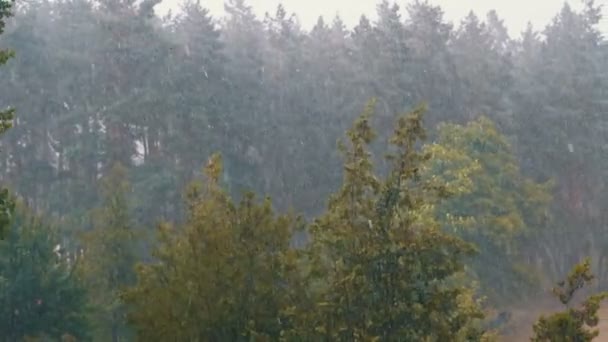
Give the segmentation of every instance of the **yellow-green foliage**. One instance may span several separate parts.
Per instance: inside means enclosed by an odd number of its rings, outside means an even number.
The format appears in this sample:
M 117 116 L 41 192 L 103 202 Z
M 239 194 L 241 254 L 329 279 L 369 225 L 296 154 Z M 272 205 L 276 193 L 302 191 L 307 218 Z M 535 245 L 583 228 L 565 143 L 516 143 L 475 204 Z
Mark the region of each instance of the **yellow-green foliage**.
M 600 307 L 600 303 L 604 300 L 608 298 L 608 291 L 593 295 L 586 299 L 579 308 L 570 308 L 570 304 L 576 293 L 595 278 L 591 272 L 590 260 L 586 259 L 581 263 L 576 265 L 570 273 L 565 281 L 560 282 L 557 287 L 553 291 L 555 295 L 564 305 L 569 306 L 567 310 L 547 317 L 541 316 L 534 326 L 534 333 L 533 342 L 550 342 L 591 341 L 599 335 L 599 331 L 588 329 L 598 325 L 599 319 L 597 313 Z
M 458 341 L 479 340 L 483 334 L 477 327 L 477 320 L 483 316 L 471 292 L 450 279 L 463 270 L 462 258 L 473 253 L 472 246 L 442 230 L 434 214 L 437 205 L 455 191 L 448 183 L 438 178 L 421 179 L 420 172 L 432 157 L 431 151 L 417 149 L 416 144 L 426 137 L 421 121 L 425 109 L 421 107 L 399 118 L 391 142 L 396 152 L 388 157 L 392 167 L 389 175 L 383 179 L 374 173 L 368 146 L 376 136 L 369 124 L 374 108 L 373 101 L 347 133 L 350 145 L 340 145 L 344 156 L 344 181 L 341 189 L 331 197 L 326 213 L 316 220 L 311 229 L 314 240 L 310 253 L 313 266 L 309 279 L 315 284 L 316 306 L 299 316 L 297 336 L 310 340 L 343 341 Z
M 528 277 L 529 269 L 520 265 L 525 248 L 518 243 L 523 236 L 533 237 L 545 224 L 549 205 L 551 201 L 551 182 L 539 184 L 523 176 L 520 172 L 516 158 L 506 138 L 500 134 L 491 120 L 482 117 L 466 125 L 442 124 L 439 128 L 439 135 L 435 144 L 428 145 L 425 150 L 433 155 L 433 161 L 423 171 L 423 178 L 434 179 L 447 183 L 454 196 L 437 207 L 437 215 L 444 227 L 467 241 L 475 244 L 480 251 L 474 262 L 473 268 L 482 283 L 482 287 L 494 298 L 521 295 L 517 287 Z
M 252 194 L 247 194 L 235 205 L 218 183 L 222 170 L 221 159 L 215 155 L 206 167 L 207 182 L 193 184 L 188 191 L 189 216 L 186 223 L 181 227 L 175 228 L 165 224 L 160 227 L 159 245 L 155 252 L 156 261 L 150 264 L 138 265 L 138 284 L 126 292 L 124 298 L 131 307 L 129 318 L 136 328 L 139 338 L 144 341 L 202 341 L 277 340 L 286 324 L 282 310 L 290 308 L 287 303 L 296 302 L 288 296 L 298 290 L 302 282 L 297 280 L 296 274 L 297 252 L 290 248 L 290 241 L 298 220 L 291 216 L 276 216 L 269 200 L 258 203 Z
M 505 136 L 499 133 L 492 121 L 484 116 L 466 125 L 442 124 L 439 129 L 439 137 L 436 144 L 431 146 L 436 161 L 433 165 L 432 175 L 451 181 L 455 174 L 461 175 L 460 181 L 468 174 L 468 179 L 459 189 L 459 195 L 446 202 L 443 210 L 451 214 L 472 219 L 471 225 L 481 233 L 488 236 L 497 244 L 505 247 L 511 244 L 513 238 L 531 226 L 539 226 L 546 215 L 547 207 L 552 200 L 550 192 L 552 183 L 539 184 L 521 175 L 516 158 Z

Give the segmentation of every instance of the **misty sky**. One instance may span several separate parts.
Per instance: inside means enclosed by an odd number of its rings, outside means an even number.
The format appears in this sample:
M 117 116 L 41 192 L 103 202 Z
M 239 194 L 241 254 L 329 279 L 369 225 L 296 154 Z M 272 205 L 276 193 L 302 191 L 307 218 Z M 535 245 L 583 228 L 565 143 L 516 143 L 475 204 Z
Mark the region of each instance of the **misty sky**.
M 543 28 L 559 10 L 565 1 L 559 0 L 430 0 L 431 3 L 440 5 L 444 9 L 447 19 L 453 22 L 457 22 L 468 13 L 471 9 L 481 16 L 494 8 L 505 21 L 513 35 L 518 35 L 524 29 L 528 21 L 532 22 L 537 30 Z M 304 26 L 308 28 L 313 25 L 319 15 L 330 18 L 339 12 L 348 26 L 353 26 L 363 12 L 372 18 L 375 11 L 375 7 L 379 0 L 250 0 L 247 2 L 254 7 L 260 17 L 266 12 L 273 13 L 279 3 L 283 3 L 289 12 L 296 12 Z M 216 16 L 223 14 L 223 0 L 201 0 L 201 4 L 210 10 Z M 178 0 L 165 0 L 158 7 L 161 13 L 168 8 L 177 7 Z M 580 0 L 569 1 L 576 8 L 580 5 Z M 397 2 L 402 5 L 407 2 L 402 0 Z M 603 1 L 608 5 L 608 0 Z M 602 0 L 596 0 L 600 4 Z

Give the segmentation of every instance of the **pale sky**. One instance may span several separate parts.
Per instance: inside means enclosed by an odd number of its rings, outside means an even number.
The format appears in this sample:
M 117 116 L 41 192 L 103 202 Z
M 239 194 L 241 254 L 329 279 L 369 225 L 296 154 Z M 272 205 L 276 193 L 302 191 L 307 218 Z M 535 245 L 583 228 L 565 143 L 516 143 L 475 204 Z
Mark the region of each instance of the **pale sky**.
M 440 5 L 444 10 L 446 19 L 456 24 L 471 10 L 475 12 L 481 17 L 494 8 L 504 20 L 513 36 L 518 36 L 525 27 L 528 21 L 532 22 L 536 30 L 543 29 L 558 12 L 564 4 L 564 0 L 429 0 L 433 4 Z M 304 28 L 310 28 L 316 21 L 319 15 L 323 15 L 327 19 L 332 19 L 338 12 L 349 27 L 354 26 L 358 21 L 360 15 L 365 13 L 370 18 L 375 18 L 375 6 L 381 0 L 248 0 L 248 4 L 254 8 L 259 17 L 263 17 L 265 12 L 273 13 L 279 3 L 283 4 L 288 12 L 296 12 Z M 201 4 L 210 10 L 213 15 L 217 17 L 223 15 L 223 6 L 224 0 L 201 0 Z M 157 8 L 161 14 L 169 8 L 175 8 L 179 0 L 164 0 Z M 580 8 L 580 0 L 569 1 L 573 8 Z M 403 8 L 407 0 L 401 0 L 396 2 Z M 605 3 L 608 8 L 608 0 L 596 0 L 596 3 Z

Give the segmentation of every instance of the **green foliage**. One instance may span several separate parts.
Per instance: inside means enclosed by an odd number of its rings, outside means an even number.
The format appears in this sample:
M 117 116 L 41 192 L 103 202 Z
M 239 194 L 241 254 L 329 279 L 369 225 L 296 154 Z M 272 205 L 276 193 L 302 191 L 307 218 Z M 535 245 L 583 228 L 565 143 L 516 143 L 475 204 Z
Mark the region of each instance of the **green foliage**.
M 4 33 L 5 28 L 6 24 L 5 20 L 12 15 L 14 0 L 2 0 L 0 3 L 0 34 Z M 10 122 L 12 121 L 13 110 L 10 110 L 0 112 L 0 134 L 5 132 L 11 126 Z M 6 64 L 6 63 L 10 58 L 14 57 L 14 52 L 10 50 L 0 50 L 0 65 Z
M 436 144 L 428 146 L 428 150 L 435 158 L 431 168 L 425 170 L 427 179 L 436 177 L 450 185 L 458 194 L 438 206 L 438 218 L 449 231 L 476 245 L 480 252 L 470 262 L 484 292 L 494 300 L 509 300 L 522 297 L 525 289 L 531 289 L 533 277 L 528 275 L 535 271 L 529 266 L 524 266 L 527 262 L 531 246 L 525 243 L 537 237 L 546 225 L 547 215 L 551 201 L 552 182 L 536 183 L 522 175 L 514 154 L 505 136 L 501 135 L 492 121 L 484 116 L 465 125 L 441 124 Z
M 7 189 L 0 189 L 0 239 L 4 239 L 10 220 L 10 215 L 14 210 L 15 204 Z M 4 33 L 5 25 L 5 18 L 12 16 L 12 10 L 13 0 L 0 0 L 0 34 Z M 14 109 L 10 108 L 0 112 L 0 135 L 2 134 L 12 127 L 12 123 L 14 116 Z M 5 64 L 8 60 L 14 56 L 13 52 L 9 50 L 0 50 L 0 65 Z
M 471 14 L 454 26 L 444 18 L 442 9 L 425 1 L 411 1 L 401 8 L 389 0 L 378 3 L 376 21 L 364 16 L 351 32 L 339 17 L 321 21 L 308 33 L 282 5 L 262 22 L 245 0 L 226 0 L 226 18 L 213 18 L 202 2 L 186 1 L 179 14 L 160 18 L 153 13 L 158 0 L 108 0 L 30 1 L 15 7 L 15 18 L 5 24 L 13 9 L 12 1 L 0 0 L 0 45 L 17 49 L 20 58 L 9 60 L 13 52 L 0 50 L 0 94 L 21 113 L 14 122 L 12 109 L 0 112 L 0 134 L 13 125 L 1 138 L 0 177 L 35 210 L 70 223 L 65 232 L 89 229 L 88 213 L 95 207 L 117 160 L 128 169 L 134 186 L 124 197 L 109 195 L 93 216 L 95 229 L 82 240 L 88 255 L 79 274 L 91 289 L 100 340 L 123 334 L 124 304 L 116 298 L 119 288 L 134 281 L 131 268 L 139 251 L 132 227 L 150 227 L 161 219 L 175 223 L 176 228 L 164 228 L 158 253 L 167 248 L 176 265 L 199 273 L 174 272 L 162 258 L 142 268 L 141 283 L 158 295 L 144 310 L 132 310 L 137 322 L 160 322 L 164 314 L 172 324 L 181 318 L 191 325 L 204 312 L 204 338 L 235 338 L 247 317 L 255 317 L 252 329 L 275 340 L 282 329 L 284 339 L 319 338 L 313 327 L 328 327 L 328 339 L 359 329 L 373 337 L 393 322 L 421 323 L 438 311 L 428 303 L 445 289 L 459 291 L 470 282 L 461 270 L 472 270 L 480 285 L 479 294 L 488 295 L 495 305 L 522 300 L 530 275 L 551 279 L 583 255 L 593 255 L 600 286 L 608 283 L 608 239 L 605 233 L 608 169 L 605 156 L 607 137 L 608 49 L 598 29 L 600 11 L 593 1 L 586 1 L 580 12 L 566 5 L 542 32 L 529 28 L 520 39 L 511 39 L 502 20 L 493 11 L 483 18 Z M 236 287 L 227 298 L 236 298 L 247 291 L 236 285 L 247 272 L 245 252 L 235 241 L 227 244 L 237 259 L 211 252 L 208 257 L 193 246 L 180 253 L 177 245 L 196 241 L 222 246 L 240 233 L 221 235 L 212 226 L 228 231 L 243 231 L 239 218 L 266 206 L 246 196 L 242 204 L 197 199 L 183 205 L 179 193 L 212 151 L 221 151 L 225 163 L 222 176 L 227 197 L 246 189 L 272 197 L 278 213 L 292 206 L 310 218 L 320 217 L 313 226 L 314 249 L 305 256 L 271 259 L 297 268 L 275 278 L 308 276 L 310 282 L 290 280 L 289 289 L 275 287 L 276 302 L 243 311 L 239 305 L 213 302 L 225 288 Z M 394 125 L 394 113 L 421 101 L 429 102 L 428 128 L 442 122 L 465 124 L 483 114 L 489 116 L 466 125 L 442 125 L 436 143 L 417 148 L 423 135 L 413 122 L 401 122 L 393 144 L 387 142 Z M 344 182 L 334 142 L 354 120 L 355 110 L 369 97 L 377 97 L 377 115 L 358 122 L 343 150 L 347 160 Z M 167 273 L 179 291 L 198 298 L 198 287 L 209 291 L 191 312 L 163 313 L 162 307 L 183 308 L 190 299 L 160 292 Z M 404 293 L 419 295 L 436 272 L 445 288 L 430 287 L 431 294 L 398 307 L 373 305 Z M 15 204 L 5 190 L 0 193 L 0 235 L 7 230 Z M 437 319 L 438 335 L 468 325 Z M 287 230 L 273 212 L 270 228 L 251 224 L 260 231 Z M 392 158 L 371 161 L 366 150 L 397 152 Z M 344 308 L 315 306 L 336 297 L 348 305 Z M 261 262 L 254 267 L 264 285 L 272 283 Z M 452 299 L 439 312 L 456 312 L 469 320 Z M 220 259 L 224 269 L 214 276 L 208 266 Z M 463 302 L 478 310 L 470 294 L 461 294 Z M 212 213 L 200 203 L 213 203 L 223 211 Z M 135 302 L 144 308 L 147 294 L 143 289 Z M 266 298 L 266 292 L 256 289 L 252 298 Z M 398 261 L 413 259 L 421 264 L 400 265 Z M 416 301 L 425 305 L 420 314 L 412 306 Z M 364 296 L 346 298 L 342 289 Z M 369 304 L 373 317 L 358 309 Z M 421 266 L 437 257 L 437 267 Z M 325 197 L 335 193 L 325 212 Z M 556 216 L 548 230 L 544 219 Z M 396 276 L 388 269 L 408 270 Z M 372 119 L 379 138 L 369 129 Z M 401 168 L 399 159 L 414 165 Z M 408 145 L 413 154 L 400 155 Z M 429 326 L 415 333 L 426 336 Z M 388 335 L 404 327 L 386 329 Z M 213 223 L 228 218 L 238 222 Z M 154 327 L 142 327 L 150 335 Z
M 133 284 L 135 280 L 134 266 L 137 260 L 139 240 L 129 213 L 130 208 L 129 197 L 131 190 L 127 177 L 127 170 L 117 163 L 103 180 L 101 189 L 102 205 L 92 213 L 92 230 L 84 233 L 82 239 L 83 253 L 79 266 L 79 274 L 89 290 L 91 304 L 95 310 L 92 315 L 96 330 L 95 339 L 102 341 L 120 341 L 130 336 L 130 330 L 126 325 L 125 307 L 120 298 L 120 293 L 125 287 Z
M 245 194 L 238 205 L 234 203 L 222 188 L 219 182 L 222 171 L 221 158 L 216 155 L 210 159 L 205 171 L 206 183 L 193 183 L 188 192 L 188 217 L 183 227 L 173 228 L 167 224 L 161 225 L 158 245 L 154 252 L 155 259 L 152 263 L 139 265 L 137 271 L 137 283 L 125 293 L 124 299 L 130 307 L 129 318 L 136 330 L 138 338 L 145 341 L 188 340 L 241 341 L 278 339 L 285 323 L 282 310 L 287 308 L 291 293 L 300 286 L 295 268 L 298 253 L 289 246 L 295 228 L 299 225 L 298 220 L 290 216 L 275 216 L 269 200 L 257 204 L 253 194 Z
M 399 117 L 393 136 L 390 141 L 395 151 L 387 157 L 392 166 L 388 176 L 382 179 L 374 173 L 368 146 L 373 141 L 375 134 L 370 125 L 370 119 L 375 107 L 373 101 L 348 132 L 350 146 L 340 145 L 344 158 L 344 180 L 341 189 L 331 197 L 326 212 L 311 227 L 314 239 L 311 258 L 315 262 L 310 280 L 320 284 L 315 307 L 305 318 L 299 333 L 311 340 L 369 341 L 374 340 L 391 341 L 404 340 L 421 341 L 450 340 L 463 341 L 481 339 L 483 334 L 476 323 L 484 316 L 470 290 L 457 284 L 454 277 L 464 270 L 463 258 L 473 253 L 472 246 L 460 239 L 445 233 L 433 215 L 435 206 L 451 195 L 446 183 L 438 179 L 422 179 L 419 171 L 433 158 L 429 152 L 418 150 L 417 145 L 426 135 L 422 125 L 422 118 L 425 108 L 421 107 L 408 114 Z
M 541 316 L 534 326 L 534 333 L 533 342 L 556 342 L 579 341 L 591 341 L 599 335 L 599 331 L 589 329 L 597 326 L 599 322 L 598 313 L 601 302 L 608 298 L 608 292 L 604 292 L 593 295 L 584 300 L 579 308 L 571 308 L 571 303 L 576 293 L 591 282 L 595 278 L 591 271 L 591 263 L 589 258 L 576 265 L 568 275 L 566 280 L 558 283 L 558 287 L 554 288 L 553 292 L 560 302 L 568 307 L 566 311 L 554 314 L 547 317 Z
M 60 240 L 56 229 L 44 223 L 41 218 L 34 215 L 20 204 L 14 214 L 6 241 L 0 242 L 0 334 L 4 340 L 17 341 L 27 337 L 45 337 L 57 340 L 64 335 L 68 334 L 82 340 L 88 339 L 89 326 L 87 318 L 88 310 L 86 290 L 74 275 L 75 265 L 78 261 L 66 255 L 64 250 L 57 248 Z
M 606 90 L 608 85 L 606 38 L 601 35 L 599 23 L 601 16 L 599 1 L 583 1 L 580 12 L 566 3 L 540 34 L 530 27 L 519 42 L 521 52 L 515 59 L 516 82 L 512 91 L 514 102 L 512 108 L 514 123 L 512 134 L 516 137 L 516 149 L 523 168 L 527 173 L 540 180 L 555 179 L 552 228 L 534 241 L 538 260 L 541 260 L 544 272 L 554 278 L 567 274 L 569 266 L 589 255 L 598 266 L 606 257 L 606 236 L 605 232 L 606 212 L 603 208 L 607 198 L 604 184 L 607 179 L 605 149 L 607 135 L 606 117 L 597 114 L 607 112 Z M 599 286 L 606 284 L 608 274 L 606 266 L 600 266 L 596 275 L 599 279 Z
M 11 222 L 13 213 L 14 213 L 16 206 L 13 196 L 12 197 L 7 189 L 1 189 L 0 192 L 0 240 L 4 239 Z

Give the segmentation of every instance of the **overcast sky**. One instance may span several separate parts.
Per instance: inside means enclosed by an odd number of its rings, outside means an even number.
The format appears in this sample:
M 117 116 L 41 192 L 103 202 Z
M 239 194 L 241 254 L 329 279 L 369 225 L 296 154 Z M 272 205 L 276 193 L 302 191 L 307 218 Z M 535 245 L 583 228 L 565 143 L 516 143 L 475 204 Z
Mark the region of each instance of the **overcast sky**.
M 430 0 L 432 4 L 440 5 L 444 9 L 447 20 L 457 23 L 471 10 L 482 16 L 490 10 L 494 8 L 505 21 L 512 35 L 518 36 L 525 27 L 528 21 L 532 22 L 536 29 L 542 29 L 558 12 L 564 4 L 564 0 Z M 279 3 L 283 3 L 288 11 L 297 13 L 304 27 L 308 28 L 315 23 L 320 14 L 330 19 L 338 12 L 350 28 L 357 22 L 360 15 L 364 13 L 370 17 L 374 17 L 376 4 L 381 0 L 248 0 L 249 4 L 254 8 L 259 16 L 263 16 L 265 12 L 273 13 Z M 223 6 L 224 0 L 201 0 L 201 4 L 210 10 L 214 16 L 221 16 L 223 12 Z M 162 4 L 158 6 L 159 12 L 163 12 L 168 8 L 175 7 L 180 0 L 163 0 Z M 572 7 L 578 8 L 581 0 L 571 0 Z M 604 2 L 608 5 L 608 0 L 596 0 L 596 4 Z M 403 6 L 408 0 L 402 0 L 396 2 Z

